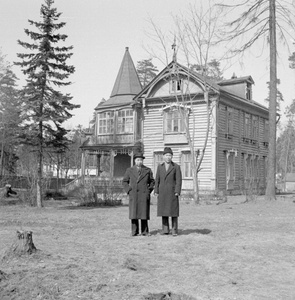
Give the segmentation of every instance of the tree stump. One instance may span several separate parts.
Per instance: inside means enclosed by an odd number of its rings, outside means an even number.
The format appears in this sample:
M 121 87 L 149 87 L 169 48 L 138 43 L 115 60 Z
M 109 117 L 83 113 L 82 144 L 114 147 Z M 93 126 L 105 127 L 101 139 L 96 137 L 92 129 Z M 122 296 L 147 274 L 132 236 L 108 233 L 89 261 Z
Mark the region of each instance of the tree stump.
M 12 254 L 19 255 L 27 254 L 31 254 L 37 251 L 37 250 L 33 242 L 32 233 L 33 235 L 32 231 L 17 231 L 17 237 L 15 242 L 8 251 Z

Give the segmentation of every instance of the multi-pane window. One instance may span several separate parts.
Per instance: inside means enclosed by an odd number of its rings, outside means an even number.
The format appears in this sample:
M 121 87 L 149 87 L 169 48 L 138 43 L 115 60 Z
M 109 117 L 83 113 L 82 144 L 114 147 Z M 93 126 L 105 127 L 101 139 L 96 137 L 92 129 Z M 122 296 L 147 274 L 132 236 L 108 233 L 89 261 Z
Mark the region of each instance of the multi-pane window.
M 233 109 L 229 107 L 226 107 L 226 134 L 227 138 L 232 138 L 233 136 L 233 115 L 234 117 Z
M 129 109 L 127 110 L 122 110 L 118 111 L 117 128 L 117 133 L 132 133 L 133 131 L 133 110 Z
M 184 178 L 192 178 L 192 156 L 190 152 L 184 152 L 182 153 L 181 162 L 182 170 L 182 174 Z
M 174 110 L 170 110 L 165 113 L 165 133 L 179 133 L 184 132 L 185 128 L 184 124 L 185 120 L 184 119 L 184 115 L 180 110 L 176 109 Z
M 98 133 L 101 134 L 106 134 L 113 133 L 114 131 L 114 112 L 112 111 L 108 111 L 110 112 L 105 112 L 98 114 Z

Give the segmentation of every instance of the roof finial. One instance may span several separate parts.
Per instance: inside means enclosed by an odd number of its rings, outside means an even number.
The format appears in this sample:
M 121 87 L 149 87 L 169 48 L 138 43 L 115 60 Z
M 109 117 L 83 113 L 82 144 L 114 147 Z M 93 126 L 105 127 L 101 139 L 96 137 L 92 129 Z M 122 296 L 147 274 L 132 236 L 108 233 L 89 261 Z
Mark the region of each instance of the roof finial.
M 177 61 L 176 52 L 176 38 L 174 35 L 174 43 L 172 44 L 173 54 L 173 62 L 176 62 Z
M 237 77 L 235 73 L 236 72 L 234 72 L 231 78 L 232 79 L 236 79 Z
M 125 50 L 128 51 L 129 49 L 129 47 L 125 47 Z

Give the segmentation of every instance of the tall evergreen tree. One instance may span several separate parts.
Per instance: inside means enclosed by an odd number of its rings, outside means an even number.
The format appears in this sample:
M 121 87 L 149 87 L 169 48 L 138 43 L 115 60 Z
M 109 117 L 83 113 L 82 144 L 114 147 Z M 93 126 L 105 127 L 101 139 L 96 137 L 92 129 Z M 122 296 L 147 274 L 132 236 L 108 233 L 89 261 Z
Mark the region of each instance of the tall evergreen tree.
M 201 74 L 206 74 L 206 76 L 207 78 L 215 81 L 219 81 L 224 79 L 223 76 L 223 74 L 220 68 L 220 62 L 215 59 L 212 59 L 211 61 L 207 63 L 207 67 L 205 68 L 198 64 L 194 64 L 190 66 L 191 71 L 194 71 Z
M 42 207 L 42 194 L 43 163 L 44 151 L 49 147 L 56 147 L 58 148 L 66 146 L 66 131 L 62 126 L 64 121 L 72 117 L 70 111 L 81 106 L 70 103 L 72 97 L 68 94 L 63 94 L 58 88 L 70 85 L 68 78 L 75 71 L 74 66 L 67 65 L 67 61 L 72 55 L 71 51 L 74 47 L 59 46 L 58 43 L 66 41 L 67 35 L 56 32 L 65 26 L 66 22 L 58 22 L 61 13 L 58 13 L 56 8 L 52 7 L 54 0 L 45 0 L 41 7 L 41 22 L 36 22 L 29 19 L 29 24 L 37 28 L 37 32 L 25 29 L 25 33 L 34 41 L 31 43 L 19 41 L 17 42 L 31 53 L 19 53 L 18 57 L 23 61 L 15 63 L 22 68 L 22 72 L 27 76 L 27 83 L 23 91 L 24 108 L 23 109 L 25 121 L 23 138 L 23 142 L 35 147 L 38 158 L 37 202 L 37 206 Z
M 143 87 L 144 87 L 150 83 L 156 76 L 158 72 L 158 71 L 157 67 L 153 65 L 151 57 L 150 59 L 145 59 L 137 62 L 137 72 L 141 83 Z
M 222 4 L 222 8 L 227 8 L 226 12 L 227 20 L 230 12 L 235 18 L 227 24 L 230 28 L 226 40 L 233 43 L 229 46 L 232 55 L 238 54 L 242 54 L 258 41 L 265 38 L 269 45 L 269 96 L 269 145 L 268 164 L 267 183 L 266 187 L 265 198 L 271 200 L 276 198 L 275 192 L 276 170 L 276 134 L 277 106 L 277 33 L 282 41 L 287 44 L 290 37 L 290 31 L 295 29 L 294 16 L 294 3 L 290 0 L 254 0 L 246 1 L 240 0 L 231 5 L 227 4 Z M 237 9 L 243 11 L 237 15 Z
M 16 87 L 16 77 L 9 67 L 0 70 L 0 148 L 0 175 L 4 175 L 14 173 L 16 172 L 16 165 L 15 165 L 17 158 L 16 152 L 16 148 L 18 144 L 18 138 L 21 121 L 20 114 L 21 116 L 21 105 L 19 96 L 19 92 Z

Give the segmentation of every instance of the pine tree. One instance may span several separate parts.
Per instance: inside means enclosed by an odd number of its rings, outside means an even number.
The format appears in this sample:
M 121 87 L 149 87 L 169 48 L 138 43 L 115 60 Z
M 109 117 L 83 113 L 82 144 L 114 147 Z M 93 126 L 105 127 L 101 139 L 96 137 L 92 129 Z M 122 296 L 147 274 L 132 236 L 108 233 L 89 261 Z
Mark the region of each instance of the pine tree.
M 45 0 L 45 4 L 41 4 L 41 22 L 36 22 L 29 19 L 29 24 L 36 27 L 39 30 L 36 32 L 25 29 L 25 33 L 34 41 L 30 43 L 19 41 L 17 42 L 31 53 L 18 54 L 18 57 L 23 61 L 15 63 L 22 68 L 22 72 L 27 76 L 27 83 L 23 91 L 24 108 L 23 109 L 26 124 L 23 129 L 23 142 L 35 147 L 38 160 L 37 200 L 37 206 L 42 207 L 42 187 L 44 151 L 49 147 L 61 148 L 66 146 L 66 131 L 62 126 L 63 122 L 72 117 L 70 111 L 81 106 L 70 103 L 72 97 L 68 94 L 63 94 L 58 88 L 70 85 L 68 78 L 75 71 L 74 66 L 65 64 L 72 55 L 71 51 L 74 47 L 59 46 L 58 43 L 66 41 L 67 35 L 56 32 L 67 24 L 58 20 L 61 14 L 57 12 L 57 9 L 52 7 L 54 0 Z
M 5 175 L 5 171 L 11 174 L 16 172 L 16 162 L 17 158 L 16 151 L 16 146 L 18 145 L 18 141 L 19 127 L 21 123 L 21 107 L 19 95 L 19 92 L 16 87 L 16 77 L 9 67 L 3 67 L 0 73 L 0 146 L 1 144 L 0 163 L 1 168 L 0 171 L 0 175 Z
M 150 83 L 156 76 L 158 72 L 158 71 L 157 67 L 153 65 L 151 57 L 150 59 L 145 59 L 137 62 L 137 72 L 141 83 L 143 87 L 144 87 Z
M 202 74 L 200 75 L 206 74 L 206 77 L 214 81 L 220 81 L 224 79 L 223 76 L 223 74 L 220 68 L 220 62 L 215 59 L 212 59 L 211 61 L 207 63 L 207 65 L 206 69 L 200 65 L 198 64 L 194 64 L 190 66 L 190 70 Z
M 294 9 L 294 4 L 289 1 L 270 0 L 246 1 L 241 0 L 231 4 L 222 5 L 222 7 L 227 8 L 226 13 L 228 17 L 230 12 L 235 18 L 227 23 L 230 27 L 226 40 L 233 43 L 227 47 L 231 49 L 231 55 L 242 54 L 258 41 L 264 40 L 268 42 L 269 46 L 269 107 L 269 146 L 268 161 L 267 182 L 265 196 L 266 199 L 272 200 L 276 199 L 275 191 L 276 173 L 276 138 L 277 134 L 276 130 L 277 112 L 277 45 L 277 34 L 278 34 L 282 44 L 288 44 L 289 37 L 288 36 L 289 29 L 293 30 L 295 26 L 293 13 Z M 242 13 L 238 13 L 238 18 L 235 10 L 243 10 Z

